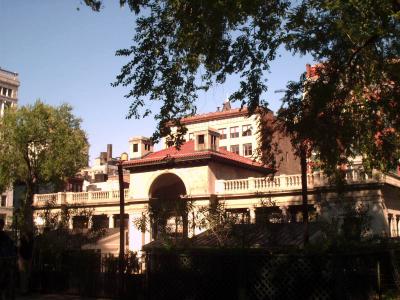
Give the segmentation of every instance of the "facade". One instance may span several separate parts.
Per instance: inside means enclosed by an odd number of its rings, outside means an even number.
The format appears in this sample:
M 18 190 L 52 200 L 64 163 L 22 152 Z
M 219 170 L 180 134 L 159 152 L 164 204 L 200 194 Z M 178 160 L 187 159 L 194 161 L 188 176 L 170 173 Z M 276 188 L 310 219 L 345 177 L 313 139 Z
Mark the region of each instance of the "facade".
M 18 90 L 20 83 L 18 78 L 18 74 L 10 71 L 5 70 L 0 68 L 0 118 L 3 116 L 7 108 L 10 107 L 16 106 L 18 101 Z M 0 218 L 4 219 L 6 227 L 10 226 L 12 222 L 13 208 L 13 191 L 14 190 L 10 189 L 5 192 L 0 194 Z
M 188 128 L 186 141 L 179 150 L 174 147 L 167 147 L 155 153 L 149 139 L 141 136 L 134 137 L 129 140 L 129 160 L 123 163 L 124 170 L 129 173 L 129 186 L 124 190 L 125 202 L 125 220 L 119 220 L 119 192 L 116 177 L 114 184 L 95 189 L 86 189 L 82 192 L 67 192 L 51 194 L 36 194 L 34 200 L 36 224 L 44 223 L 41 216 L 46 205 L 50 200 L 55 204 L 52 209 L 57 212 L 63 207 L 70 206 L 91 210 L 92 214 L 85 219 L 77 215 L 70 220 L 70 228 L 105 228 L 108 234 L 96 244 L 87 247 L 117 254 L 119 246 L 119 235 L 118 228 L 121 221 L 125 223 L 126 249 L 140 252 L 144 246 L 166 234 L 176 237 L 191 237 L 196 236 L 206 230 L 198 222 L 197 215 L 203 208 L 218 203 L 223 203 L 226 212 L 244 223 L 257 224 L 286 222 L 291 223 L 302 222 L 301 176 L 297 161 L 293 159 L 293 153 L 282 152 L 283 163 L 278 171 L 261 164 L 256 158 L 240 151 L 246 144 L 257 145 L 257 117 L 248 118 L 246 112 L 236 109 L 230 109 L 227 103 L 223 110 L 208 114 L 191 117 L 183 120 Z M 400 236 L 400 178 L 395 175 L 374 173 L 368 175 L 359 167 L 355 166 L 346 173 L 346 186 L 340 195 L 322 172 L 307 173 L 310 221 L 340 219 L 346 211 L 346 204 L 362 209 L 371 217 L 370 235 L 389 236 L 396 237 Z M 278 138 L 281 148 L 289 141 L 282 138 Z M 239 145 L 239 151 L 229 151 L 232 145 Z M 154 214 L 152 220 L 144 218 L 150 211 Z M 186 205 L 190 202 L 190 210 Z
M 161 233 L 169 233 L 174 236 L 196 236 L 204 230 L 196 222 L 196 212 L 216 201 L 224 204 L 227 213 L 237 216 L 242 222 L 256 224 L 283 222 L 293 223 L 302 222 L 301 174 L 270 176 L 272 170 L 259 163 L 220 148 L 218 132 L 209 128 L 195 132 L 192 140 L 187 142 L 178 150 L 173 147 L 154 152 L 142 153 L 142 158 L 132 159 L 124 163 L 124 168 L 130 172 L 130 188 L 125 190 L 125 207 L 126 249 L 140 252 L 143 246 L 158 238 Z M 371 228 L 369 234 L 398 237 L 400 230 L 400 179 L 395 176 L 379 174 L 366 174 L 360 169 L 352 169 L 346 174 L 347 183 L 345 191 L 339 195 L 323 173 L 318 172 L 307 174 L 310 220 L 330 220 L 334 217 L 340 218 L 345 212 L 344 201 L 357 207 L 366 207 L 371 218 Z M 82 215 L 72 218 L 69 228 L 107 228 L 108 234 L 95 245 L 86 246 L 117 254 L 119 245 L 119 191 L 115 189 L 107 191 L 69 192 L 64 193 L 35 195 L 34 203 L 36 223 L 41 224 L 41 212 L 48 201 L 55 202 L 54 211 L 60 210 L 65 205 L 91 209 L 94 213 L 87 219 L 82 221 Z M 150 207 L 155 208 L 163 206 L 166 210 L 156 224 L 140 229 L 135 225 L 148 211 Z M 173 203 L 192 203 L 190 213 L 180 213 Z M 138 147 L 144 146 L 139 143 Z
M 232 108 L 229 101 L 225 101 L 221 109 L 218 107 L 216 112 L 207 113 L 185 118 L 180 121 L 188 129 L 184 140 L 188 141 L 193 139 L 195 132 L 208 127 L 212 128 L 219 132 L 220 144 L 220 148 L 248 158 L 260 162 L 261 158 L 257 150 L 260 142 L 260 132 L 274 120 L 273 112 L 268 112 L 263 118 L 267 119 L 262 122 L 260 114 L 254 114 L 248 117 L 248 111 L 246 107 L 240 108 Z M 275 157 L 277 164 L 276 174 L 295 174 L 300 173 L 300 162 L 294 154 L 290 141 L 287 137 L 275 133 L 271 138 L 271 142 L 277 145 Z M 164 138 L 163 143 L 165 149 L 168 146 Z

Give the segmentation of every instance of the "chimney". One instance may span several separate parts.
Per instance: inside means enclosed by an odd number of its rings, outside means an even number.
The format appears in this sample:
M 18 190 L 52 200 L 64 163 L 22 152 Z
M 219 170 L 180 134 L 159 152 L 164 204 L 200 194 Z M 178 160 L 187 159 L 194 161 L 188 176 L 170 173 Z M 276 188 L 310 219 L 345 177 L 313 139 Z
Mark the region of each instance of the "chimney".
M 218 113 L 220 111 L 220 107 L 218 105 L 217 110 Z
M 107 162 L 112 160 L 112 144 L 107 144 Z
M 134 136 L 136 137 L 132 137 L 129 141 L 129 158 L 132 159 L 139 159 L 144 157 L 150 153 L 153 152 L 153 144 L 152 144 L 150 139 L 146 137 L 142 136 Z
M 105 165 L 103 164 L 107 163 L 107 152 L 100 152 L 100 165 Z
M 231 110 L 231 105 L 229 99 L 226 99 L 223 104 L 222 111 L 227 111 Z

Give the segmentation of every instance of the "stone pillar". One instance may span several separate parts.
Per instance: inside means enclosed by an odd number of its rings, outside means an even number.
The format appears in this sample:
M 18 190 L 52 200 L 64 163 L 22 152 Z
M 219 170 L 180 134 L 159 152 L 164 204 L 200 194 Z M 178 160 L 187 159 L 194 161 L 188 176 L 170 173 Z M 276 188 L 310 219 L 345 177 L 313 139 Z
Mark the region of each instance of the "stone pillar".
M 88 216 L 88 229 L 91 229 L 93 225 L 93 223 L 92 216 Z
M 68 226 L 71 231 L 73 228 L 73 219 L 71 215 L 68 221 Z
M 251 224 L 255 224 L 256 222 L 256 212 L 255 214 L 256 207 L 252 206 L 250 208 L 249 206 L 250 222 Z
M 388 230 L 389 228 L 388 233 L 389 233 L 388 236 L 391 237 L 392 235 L 393 220 L 393 216 L 392 214 L 388 214 L 388 223 L 389 227 Z
M 0 116 L 1 118 L 4 114 L 4 101 L 1 101 L 0 106 Z
M 286 205 L 281 205 L 283 206 L 279 206 L 279 210 L 280 209 L 282 213 L 282 217 L 284 222 L 288 222 L 289 220 L 289 215 L 288 206 Z
M 400 220 L 400 216 L 398 215 L 396 215 L 396 237 L 399 237 L 399 230 Z
M 112 214 L 108 214 L 110 215 L 107 215 L 109 222 L 109 228 L 114 228 L 114 219 Z

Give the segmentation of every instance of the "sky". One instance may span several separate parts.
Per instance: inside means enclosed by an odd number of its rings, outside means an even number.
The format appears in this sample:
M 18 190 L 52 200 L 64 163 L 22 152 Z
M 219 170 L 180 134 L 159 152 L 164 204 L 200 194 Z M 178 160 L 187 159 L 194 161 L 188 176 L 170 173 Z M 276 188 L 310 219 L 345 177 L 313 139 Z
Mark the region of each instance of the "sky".
M 98 13 L 92 11 L 77 0 L 0 0 L 0 68 L 18 73 L 21 84 L 19 91 L 19 105 L 33 104 L 37 98 L 50 105 L 70 104 L 74 109 L 74 114 L 82 119 L 82 127 L 87 133 L 90 145 L 90 162 L 97 158 L 101 151 L 106 151 L 106 144 L 113 144 L 113 157 L 128 151 L 128 141 L 130 137 L 139 135 L 151 136 L 157 125 L 152 116 L 139 120 L 126 118 L 130 102 L 123 97 L 129 89 L 120 87 L 111 87 L 122 66 L 129 60 L 124 57 L 115 57 L 115 50 L 131 46 L 135 30 L 135 17 L 127 7 L 120 8 L 117 0 L 104 0 L 104 9 Z M 305 64 L 312 63 L 312 58 L 294 56 L 281 49 L 277 60 L 271 64 L 271 72 L 268 76 L 268 90 L 266 96 L 271 108 L 274 112 L 280 107 L 282 95 L 273 91 L 284 89 L 288 80 L 297 80 L 301 73 L 305 71 Z M 229 95 L 237 89 L 239 84 L 238 77 L 234 76 L 225 83 L 211 88 L 207 93 L 201 94 L 197 104 L 199 114 L 215 111 Z M 240 106 L 234 102 L 233 107 Z

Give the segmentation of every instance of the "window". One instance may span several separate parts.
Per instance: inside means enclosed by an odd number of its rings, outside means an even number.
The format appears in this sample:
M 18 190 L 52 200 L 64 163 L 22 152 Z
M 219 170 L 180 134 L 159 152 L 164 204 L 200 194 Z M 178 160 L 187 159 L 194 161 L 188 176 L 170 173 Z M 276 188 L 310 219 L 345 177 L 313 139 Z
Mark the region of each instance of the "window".
M 8 89 L 7 94 L 8 97 L 11 97 L 12 93 L 12 90 L 10 89 Z
M 230 151 L 239 155 L 239 145 L 231 145 L 230 147 Z
M 136 144 L 133 144 L 133 152 L 138 152 L 138 144 L 134 143 Z
M 217 137 L 213 135 L 211 135 L 211 145 L 214 146 L 215 146 L 217 142 L 215 141 L 217 141 Z
M 246 156 L 251 156 L 252 154 L 252 144 L 250 143 L 246 144 L 243 144 L 243 155 Z
M 223 146 L 219 147 L 220 149 L 227 150 L 227 147 L 226 146 Z
M 194 134 L 193 133 L 189 133 L 189 141 L 192 140 L 193 140 L 194 136 Z
M 249 209 L 242 208 L 244 209 L 227 209 L 226 211 L 226 215 L 229 220 L 236 224 L 249 224 L 250 222 L 250 214 L 248 210 Z
M 204 135 L 198 135 L 198 144 L 204 144 Z
M 84 216 L 75 216 L 72 218 L 73 222 L 73 229 L 81 229 L 88 228 L 88 217 Z
M 227 135 L 226 128 L 222 128 L 218 129 L 218 130 L 220 134 L 220 139 L 222 140 L 227 138 Z
M 1 195 L 1 206 L 0 204 L 1 207 L 5 207 L 6 206 L 6 202 L 7 196 L 5 195 Z
M 119 228 L 120 226 L 120 216 L 119 214 L 115 214 L 114 217 L 114 228 Z M 129 228 L 129 216 L 128 214 L 124 214 L 124 228 L 127 229 Z
M 242 136 L 251 136 L 252 134 L 252 132 L 251 125 L 243 125 L 242 128 Z
M 230 130 L 230 138 L 235 138 L 239 137 L 239 127 L 237 126 L 233 127 L 231 127 Z
M 150 151 L 150 144 L 146 143 L 144 144 L 145 148 L 146 151 Z

